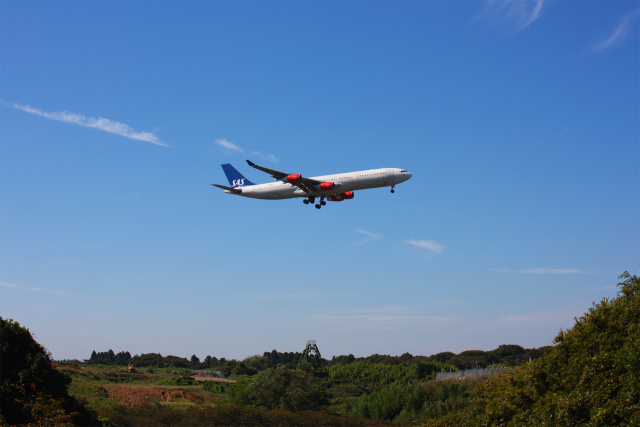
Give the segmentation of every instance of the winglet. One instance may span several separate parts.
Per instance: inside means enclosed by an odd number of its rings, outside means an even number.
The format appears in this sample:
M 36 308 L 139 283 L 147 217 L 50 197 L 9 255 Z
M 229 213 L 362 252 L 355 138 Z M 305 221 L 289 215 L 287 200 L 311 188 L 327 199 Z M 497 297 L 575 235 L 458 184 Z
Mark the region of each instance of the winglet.
M 249 164 L 247 165 L 254 167 L 255 165 L 254 163 L 249 160 L 247 160 L 245 161 Z

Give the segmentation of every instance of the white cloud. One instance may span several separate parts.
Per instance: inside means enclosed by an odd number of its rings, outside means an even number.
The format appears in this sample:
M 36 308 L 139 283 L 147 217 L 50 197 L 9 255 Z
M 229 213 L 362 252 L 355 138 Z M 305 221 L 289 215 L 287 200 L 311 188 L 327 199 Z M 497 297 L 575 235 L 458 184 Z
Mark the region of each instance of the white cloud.
M 263 160 L 266 161 L 273 163 L 278 163 L 280 159 L 276 156 L 272 154 L 265 154 L 261 152 L 257 151 L 252 151 L 253 155 L 257 156 Z
M 315 299 L 320 297 L 320 294 L 310 293 L 244 293 L 237 296 L 245 299 L 272 300 L 285 300 L 308 299 Z
M 487 0 L 481 16 L 486 19 L 496 20 L 506 24 L 517 32 L 523 30 L 534 22 L 539 18 L 542 8 L 544 0 L 527 1 L 521 0 Z
M 458 317 L 438 316 L 404 315 L 400 313 L 403 309 L 395 307 L 385 308 L 387 307 L 377 308 L 345 310 L 345 314 L 330 314 L 314 315 L 310 316 L 311 320 L 318 322 L 321 326 L 338 329 L 356 329 L 379 330 L 396 330 L 409 326 L 430 327 L 434 327 L 458 321 Z
M 550 274 L 555 275 L 578 274 L 588 274 L 588 272 L 582 270 L 570 268 L 551 268 L 543 267 L 541 268 L 527 269 L 521 270 L 499 269 L 488 269 L 488 271 L 495 272 L 509 273 L 532 274 Z
M 423 249 L 426 249 L 438 253 L 442 253 L 445 248 L 445 246 L 435 241 L 431 240 L 422 240 L 410 239 L 412 240 L 404 241 L 404 243 Z
M 215 143 L 219 146 L 231 152 L 244 153 L 247 151 L 241 147 L 233 142 L 229 141 L 225 138 L 220 139 L 216 139 Z M 252 150 L 251 155 L 258 157 L 261 161 L 265 161 L 273 163 L 279 163 L 279 158 L 273 154 L 265 154 L 261 152 L 256 150 Z
M 567 268 L 548 268 L 544 267 L 542 268 L 531 269 L 525 270 L 521 270 L 520 273 L 529 274 L 585 274 L 586 272 L 577 269 Z
M 497 319 L 497 323 L 513 323 L 536 324 L 554 324 L 561 325 L 570 323 L 573 318 L 574 320 L 575 314 L 580 310 L 574 307 L 559 307 L 557 308 L 549 309 L 526 313 L 503 316 Z
M 39 109 L 25 105 L 13 104 L 13 108 L 32 114 L 54 120 L 91 128 L 119 135 L 131 139 L 147 142 L 161 146 L 168 147 L 168 144 L 164 143 L 155 135 L 149 132 L 138 132 L 134 130 L 126 124 L 100 117 L 96 118 L 68 112 L 46 112 Z
M 353 230 L 356 231 L 354 232 L 367 236 L 367 238 L 366 239 L 356 243 L 349 245 L 349 247 L 353 247 L 358 246 L 375 241 L 385 238 L 383 237 L 385 236 L 375 233 L 362 229 L 357 228 Z
M 69 294 L 61 291 L 45 290 L 47 289 L 39 288 L 29 287 L 17 285 L 5 282 L 0 282 L 0 287 L 16 290 L 44 293 L 48 294 L 65 295 L 69 295 Z
M 243 154 L 245 150 L 237 145 L 229 141 L 228 141 L 224 138 L 216 140 L 216 144 L 226 149 L 233 151 L 242 152 Z
M 611 35 L 606 39 L 596 44 L 593 48 L 594 51 L 601 51 L 616 45 L 620 44 L 626 37 L 630 29 L 634 22 L 640 15 L 640 8 L 623 17 L 618 24 Z

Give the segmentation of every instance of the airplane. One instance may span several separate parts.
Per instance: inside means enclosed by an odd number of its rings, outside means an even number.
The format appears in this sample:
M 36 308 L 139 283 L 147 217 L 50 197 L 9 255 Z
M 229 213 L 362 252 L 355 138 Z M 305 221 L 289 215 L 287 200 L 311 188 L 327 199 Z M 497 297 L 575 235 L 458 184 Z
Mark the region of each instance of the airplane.
M 393 168 L 385 168 L 343 173 L 308 178 L 298 174 L 290 174 L 259 166 L 247 159 L 249 166 L 271 175 L 277 182 L 261 184 L 255 184 L 246 178 L 230 164 L 221 164 L 230 186 L 211 184 L 222 189 L 227 193 L 251 198 L 275 200 L 302 197 L 304 204 L 314 204 L 319 197 L 319 202 L 314 206 L 318 209 L 327 204 L 325 200 L 337 202 L 354 198 L 354 190 L 360 190 L 390 186 L 393 194 L 395 185 L 411 179 L 412 174 L 403 169 Z

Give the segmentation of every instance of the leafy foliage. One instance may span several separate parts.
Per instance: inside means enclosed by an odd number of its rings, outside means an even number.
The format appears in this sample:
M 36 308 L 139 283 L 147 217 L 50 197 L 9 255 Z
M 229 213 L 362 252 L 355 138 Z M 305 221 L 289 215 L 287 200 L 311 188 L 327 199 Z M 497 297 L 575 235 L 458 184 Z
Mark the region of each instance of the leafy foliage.
M 352 415 L 380 420 L 392 420 L 396 421 L 437 418 L 450 412 L 462 409 L 468 406 L 471 402 L 469 391 L 474 387 L 475 383 L 470 381 L 432 381 L 423 384 L 415 383 L 401 384 L 395 383 L 354 400 L 347 403 L 347 411 Z
M 483 367 L 494 365 L 511 366 L 517 366 L 532 359 L 537 359 L 549 353 L 554 348 L 551 346 L 547 346 L 535 349 L 526 349 L 518 345 L 500 345 L 498 348 L 490 351 L 474 350 L 470 350 L 455 354 L 451 352 L 443 352 L 429 357 L 428 360 L 452 365 L 459 369 L 471 368 L 477 365 Z
M 317 379 L 311 372 L 282 365 L 275 368 L 268 369 L 260 373 L 245 390 L 242 399 L 247 403 L 252 402 L 259 406 L 269 409 L 281 409 L 295 412 L 307 410 L 317 410 L 329 403 L 324 389 L 322 380 Z
M 612 300 L 605 299 L 591 307 L 587 313 L 578 319 L 572 329 L 560 332 L 555 340 L 557 344 L 549 354 L 512 372 L 500 375 L 480 386 L 474 391 L 476 399 L 473 406 L 465 411 L 451 416 L 437 425 L 594 425 L 640 425 L 640 278 L 625 271 L 619 278 L 626 280 L 618 284 L 620 289 L 616 298 Z
M 67 389 L 70 379 L 53 367 L 50 355 L 45 348 L 35 341 L 28 329 L 21 326 L 16 321 L 0 318 L 0 333 L 1 347 L 0 358 L 2 362 L 0 400 L 0 424 L 45 424 L 52 425 L 97 424 L 96 416 L 82 406 L 68 394 Z
M 109 351 L 97 353 L 94 349 L 90 357 L 86 362 L 90 364 L 108 364 L 123 365 L 127 365 L 131 358 L 131 354 L 127 351 L 123 351 L 116 354 L 110 349 Z
M 332 381 L 338 383 L 346 383 L 367 388 L 381 388 L 393 383 L 399 383 L 403 384 L 414 382 L 424 381 L 435 377 L 435 372 L 445 369 L 452 368 L 437 362 L 403 362 L 396 364 L 375 363 L 363 361 L 355 361 L 357 362 L 346 364 L 337 364 L 329 366 L 329 375 Z
M 298 363 L 301 358 L 302 353 L 298 352 L 283 352 L 285 353 L 277 352 L 275 349 L 270 352 L 264 352 L 263 356 L 268 359 L 268 360 L 272 366 L 278 365 L 289 364 L 294 365 Z
M 113 425 L 176 426 L 174 425 L 187 426 L 220 425 L 225 426 L 302 426 L 376 426 L 391 425 L 388 423 L 361 419 L 346 415 L 338 415 L 315 411 L 291 412 L 280 410 L 265 410 L 236 405 L 225 405 L 212 407 L 177 409 L 162 405 L 150 405 L 131 407 L 123 405 L 116 405 L 104 408 L 99 411 L 102 417 L 109 420 Z

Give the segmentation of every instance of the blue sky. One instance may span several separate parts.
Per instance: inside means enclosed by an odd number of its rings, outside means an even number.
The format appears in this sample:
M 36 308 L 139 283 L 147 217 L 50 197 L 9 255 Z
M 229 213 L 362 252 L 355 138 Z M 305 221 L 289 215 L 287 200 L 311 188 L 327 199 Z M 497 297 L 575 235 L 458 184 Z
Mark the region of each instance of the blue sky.
M 302 351 L 307 340 L 315 339 L 323 356 L 455 352 L 516 344 L 531 348 L 551 344 L 555 335 L 602 297 L 615 297 L 617 276 L 625 270 L 637 273 L 639 262 L 640 10 L 636 1 L 494 1 L 488 2 L 367 1 L 167 2 L 41 2 L 3 1 L 0 7 L 0 94 L 1 314 L 28 327 L 55 358 L 88 358 L 92 350 L 242 358 L 267 351 Z M 387 188 L 356 192 L 355 198 L 317 210 L 295 200 L 263 201 L 231 196 L 209 184 L 227 184 L 220 163 L 232 163 L 253 182 L 269 182 L 269 176 L 246 166 L 245 158 L 274 169 L 311 176 L 381 167 L 407 168 L 414 176 L 391 194 Z

